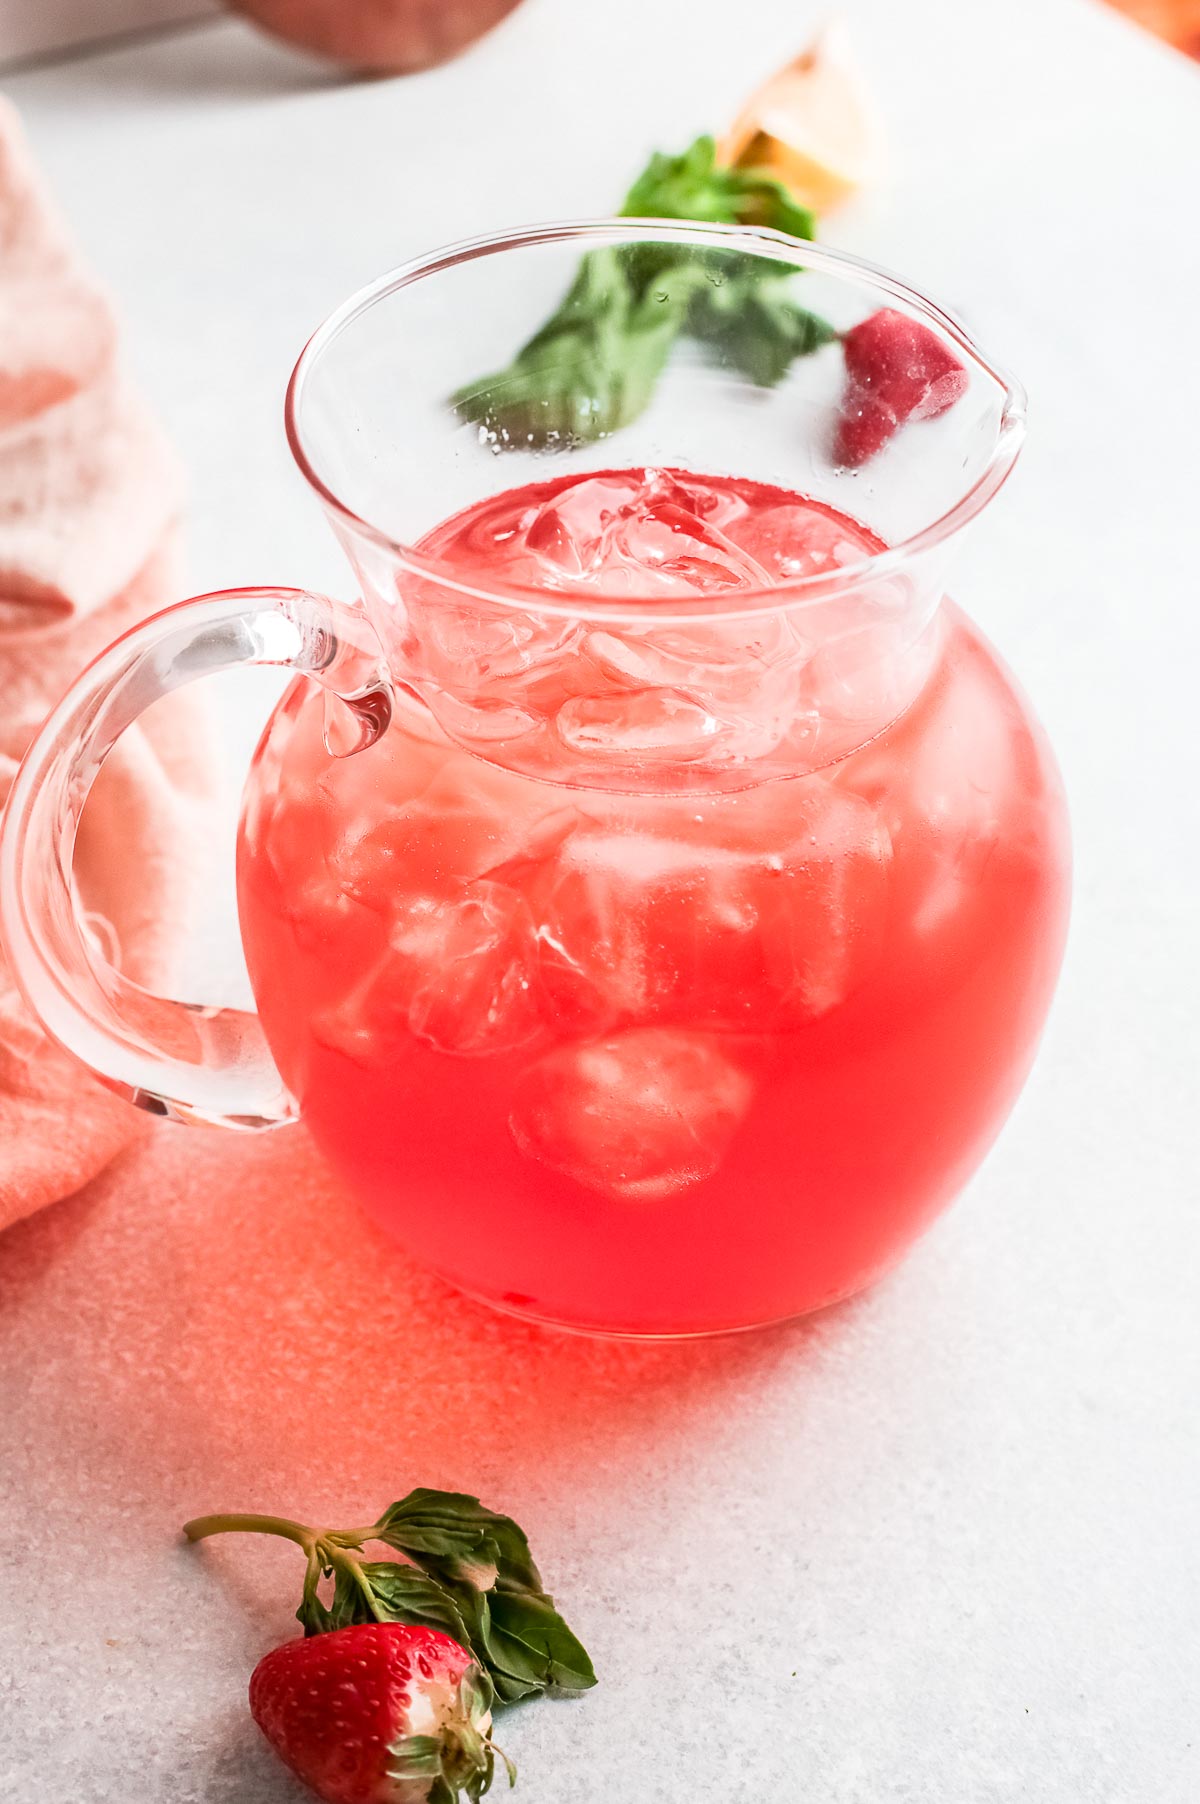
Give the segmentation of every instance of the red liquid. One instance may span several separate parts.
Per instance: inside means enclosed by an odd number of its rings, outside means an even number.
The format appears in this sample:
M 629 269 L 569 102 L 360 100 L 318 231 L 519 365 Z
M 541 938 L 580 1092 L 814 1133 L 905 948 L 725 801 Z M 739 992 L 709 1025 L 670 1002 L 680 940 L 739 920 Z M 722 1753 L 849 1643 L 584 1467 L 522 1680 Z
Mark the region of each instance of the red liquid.
M 928 643 L 928 677 L 904 713 L 860 749 L 807 776 L 751 785 L 705 793 L 690 750 L 674 748 L 687 781 L 639 794 L 572 786 L 570 739 L 586 693 L 588 747 L 691 731 L 690 715 L 623 667 L 647 648 L 573 636 L 479 679 L 563 745 L 561 783 L 504 770 L 452 744 L 424 709 L 405 703 L 378 744 L 343 761 L 324 750 L 322 692 L 298 683 L 277 710 L 255 762 L 243 826 L 239 886 L 247 958 L 268 1041 L 318 1144 L 381 1221 L 450 1281 L 501 1304 L 572 1325 L 639 1333 L 689 1332 L 761 1323 L 812 1309 L 860 1288 L 887 1267 L 966 1180 L 997 1132 L 1028 1070 L 1058 971 L 1068 907 L 1067 831 L 1059 778 L 1043 737 L 998 660 L 961 614 L 947 606 Z M 742 586 L 858 558 L 876 543 L 855 523 L 755 484 L 691 479 L 692 525 L 657 515 L 633 552 L 650 561 L 665 598 Z M 550 494 L 564 587 L 621 592 L 621 548 L 591 541 L 591 569 L 562 540 L 562 483 L 505 495 L 446 524 L 430 540 L 441 558 L 526 581 L 528 520 Z M 772 707 L 770 742 L 825 729 L 881 706 L 879 669 L 817 662 L 821 651 L 763 665 L 800 675 L 752 681 L 742 697 L 746 733 Z M 721 659 L 693 637 L 693 662 Z

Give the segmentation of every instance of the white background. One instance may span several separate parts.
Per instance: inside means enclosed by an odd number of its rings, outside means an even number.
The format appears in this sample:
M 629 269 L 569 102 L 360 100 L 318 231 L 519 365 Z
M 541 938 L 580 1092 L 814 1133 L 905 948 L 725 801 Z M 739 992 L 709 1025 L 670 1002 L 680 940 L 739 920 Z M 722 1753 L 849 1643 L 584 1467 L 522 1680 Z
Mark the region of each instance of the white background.
M 850 0 L 845 8 L 890 124 L 893 177 L 832 232 L 955 305 L 1032 392 L 1031 435 L 1020 471 L 966 547 L 955 588 L 1024 677 L 1060 751 L 1072 800 L 1079 864 L 1072 942 L 1051 1029 L 1025 1099 L 969 1193 L 889 1283 L 807 1329 L 697 1349 L 606 1349 L 492 1322 L 416 1275 L 331 1191 L 298 1137 L 236 1144 L 168 1129 L 149 1154 L 0 1244 L 0 1519 L 6 1526 L 0 1612 L 0 1793 L 17 1804 L 275 1804 L 298 1795 L 260 1749 L 239 1702 L 249 1661 L 287 1627 L 284 1568 L 248 1552 L 212 1562 L 224 1585 L 169 1549 L 188 1510 L 241 1501 L 360 1512 L 416 1481 L 479 1487 L 522 1517 L 605 1676 L 584 1704 L 519 1712 L 506 1726 L 526 1804 L 639 1804 L 653 1796 L 734 1804 L 1193 1804 L 1200 1797 L 1198 1171 L 1197 555 L 1200 80 L 1197 70 L 1088 0 Z M 343 294 L 411 252 L 504 223 L 607 209 L 648 150 L 721 122 L 742 94 L 805 38 L 819 10 L 801 0 L 529 2 L 459 63 L 409 80 L 347 84 L 232 22 L 14 79 L 9 86 L 87 250 L 120 296 L 135 362 L 191 471 L 192 587 L 273 581 L 345 586 L 337 555 L 286 460 L 279 415 L 289 365 L 309 330 Z

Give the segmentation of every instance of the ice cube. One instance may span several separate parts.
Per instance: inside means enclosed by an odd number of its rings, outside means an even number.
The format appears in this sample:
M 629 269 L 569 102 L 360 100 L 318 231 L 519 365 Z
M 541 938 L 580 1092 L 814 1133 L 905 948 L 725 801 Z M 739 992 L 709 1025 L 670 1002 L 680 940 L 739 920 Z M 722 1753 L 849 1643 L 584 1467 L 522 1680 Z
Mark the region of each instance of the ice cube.
M 593 1191 L 614 1199 L 643 1202 L 665 1201 L 717 1172 L 753 1099 L 753 1082 L 714 1037 L 680 1029 L 644 1028 L 560 1047 L 537 1060 L 517 1082 L 508 1125 L 518 1147 L 528 1157 L 561 1172 Z
M 810 648 L 799 641 L 783 613 L 724 617 L 684 624 L 651 620 L 639 625 L 616 624 L 589 632 L 584 648 L 610 680 L 636 687 L 652 685 L 718 688 L 723 696 L 754 696 L 766 673 L 797 659 L 797 654 Z
M 813 648 L 808 635 L 795 629 L 802 610 L 741 614 L 742 597 L 780 581 L 779 546 L 810 544 L 812 564 L 858 554 L 846 527 L 811 505 L 773 508 L 760 536 L 773 565 L 762 562 L 748 542 L 754 519 L 743 498 L 652 468 L 579 478 L 482 533 L 453 544 L 465 579 L 503 583 L 526 592 L 662 603 L 729 599 L 730 614 L 689 623 L 656 620 L 648 609 L 640 620 L 596 625 L 523 607 L 494 608 L 426 581 L 405 577 L 400 595 L 408 624 L 396 673 L 420 692 L 455 741 L 484 749 L 522 740 L 521 758 L 535 757 L 539 727 L 554 722 L 555 738 L 548 743 L 593 757 L 652 752 L 667 760 L 745 761 L 772 751 L 788 736 L 799 710 L 799 675 Z
M 751 510 L 726 527 L 730 537 L 768 573 L 768 580 L 777 583 L 834 571 L 864 562 L 879 545 L 865 530 L 860 536 L 845 518 L 829 513 L 819 503 L 797 500 Z
M 532 567 L 526 580 L 613 596 L 694 596 L 763 587 L 769 580 L 766 570 L 710 520 L 712 496 L 663 471 L 648 469 L 641 473 L 585 479 L 548 498 L 532 515 L 507 554 L 515 560 L 524 549 Z
M 765 980 L 761 1020 L 764 1026 L 786 1030 L 803 1026 L 842 1004 L 860 985 L 880 956 L 887 916 L 891 843 L 887 827 L 872 803 L 817 777 L 797 780 L 788 841 L 781 852 L 763 858 L 764 878 L 756 889 Z
M 586 478 L 559 491 L 524 517 L 517 532 L 503 550 L 504 562 L 511 563 L 527 554 L 530 574 L 554 586 L 571 586 L 591 580 L 604 554 L 605 535 L 615 517 L 629 501 L 631 487 L 628 475 Z
M 459 898 L 413 914 L 392 933 L 392 948 L 411 973 L 407 1019 L 413 1031 L 441 1051 L 461 1055 L 489 1055 L 522 1045 L 536 1033 L 540 1021 L 532 990 L 533 921 L 527 904 L 515 890 L 486 879 L 469 886 Z
M 521 676 L 563 650 L 577 631 L 573 623 L 554 616 L 539 616 L 516 609 L 501 613 L 483 604 L 449 603 L 427 615 L 426 644 L 435 674 L 447 676 L 453 683 L 480 689 Z
M 271 908 L 286 925 L 296 946 L 307 955 L 356 963 L 375 959 L 382 943 L 383 927 L 379 917 L 360 905 L 345 891 L 333 862 L 342 828 L 337 790 L 326 778 L 306 782 L 292 777 L 276 783 L 264 799 L 261 782 L 248 800 L 244 851 L 255 868 L 255 883 L 261 882 L 265 867 L 273 876 L 276 894 Z
M 708 844 L 632 830 L 579 832 L 568 838 L 531 898 L 538 923 L 538 979 L 548 1010 L 576 1031 L 598 1031 L 608 1027 L 675 1017 L 694 1024 L 752 1031 L 761 988 L 755 933 L 757 918 L 752 864 L 736 852 Z
M 321 1040 L 367 1063 L 406 1029 L 445 1054 L 486 1057 L 524 1045 L 538 1032 L 540 1021 L 531 981 L 534 942 L 532 917 L 523 898 L 511 887 L 484 879 L 442 895 L 410 893 L 396 913 L 386 951 L 339 1002 L 314 1018 L 314 1031 Z
M 652 688 L 640 690 L 613 690 L 603 694 L 572 696 L 559 708 L 555 722 L 560 739 L 572 750 L 590 754 L 624 753 L 643 758 L 688 762 L 708 756 L 716 744 L 729 737 L 731 729 L 690 695 L 677 690 Z
M 1001 844 L 1009 857 L 1019 850 L 1012 831 L 1014 766 L 1009 714 L 995 705 L 989 685 L 993 678 L 962 658 L 942 667 L 922 696 L 919 720 L 911 717 L 854 759 L 854 782 L 862 792 L 876 795 L 906 869 L 905 926 L 916 935 L 936 942 L 947 969 L 955 957 L 958 932 L 973 932 L 976 919 L 972 903 Z M 1025 795 L 1024 818 L 1034 825 L 1038 816 Z
M 303 882 L 315 866 L 324 864 L 337 840 L 340 824 L 337 792 L 327 781 L 305 782 L 290 780 L 286 772 L 275 776 L 270 786 L 261 780 L 254 785 L 247 813 L 246 834 L 249 842 L 262 848 L 271 869 L 285 894 L 292 885 Z
M 659 708 L 667 716 L 659 744 L 683 759 L 714 756 L 727 760 L 757 757 L 773 749 L 789 733 L 796 718 L 801 673 L 810 648 L 798 640 L 784 614 L 722 618 L 688 624 L 613 625 L 589 633 L 583 648 L 615 689 L 598 709 L 595 697 L 588 696 L 583 707 L 567 704 L 557 719 L 559 731 L 567 745 L 578 746 L 577 717 L 598 714 L 609 731 L 608 745 L 638 751 L 640 718 L 651 712 L 643 698 L 656 686 L 664 699 Z
M 536 730 L 540 723 L 532 713 L 503 699 L 480 696 L 461 697 L 448 690 L 435 687 L 426 691 L 428 702 L 437 720 L 451 738 L 468 749 L 474 745 L 496 749 L 505 744 L 523 739 Z
M 530 893 L 537 924 L 537 975 L 546 1008 L 574 1031 L 597 1032 L 641 1022 L 672 1020 L 728 1032 L 794 1029 L 835 1008 L 857 987 L 878 957 L 885 927 L 891 845 L 886 826 L 871 803 L 818 777 L 764 787 L 716 810 L 708 840 L 701 822 L 690 837 L 671 838 L 637 830 L 572 833 Z
M 454 753 L 409 797 L 398 794 L 383 813 L 374 812 L 364 823 L 350 825 L 330 857 L 331 867 L 339 884 L 351 898 L 385 914 L 408 907 L 409 892 L 433 891 L 456 880 L 465 883 L 550 855 L 578 820 L 577 812 L 554 788 L 526 785 L 518 798 L 490 766 L 467 754 Z
M 339 885 L 330 867 L 324 862 L 282 895 L 281 916 L 289 924 L 293 939 L 300 950 L 312 956 L 336 961 L 338 965 L 356 967 L 374 962 L 383 948 L 386 926 L 378 913 L 354 900 Z
M 407 627 L 394 657 L 396 677 L 420 694 L 447 735 L 459 745 L 499 759 L 502 746 L 535 738 L 566 698 L 587 689 L 595 679 L 595 665 L 581 653 L 584 630 L 580 622 L 523 608 L 515 601 L 507 611 L 489 610 L 487 604 L 446 599 L 445 593 L 426 585 L 406 598 Z M 494 575 L 514 581 L 523 573 L 499 566 Z M 522 575 L 528 585 L 541 581 L 531 568 Z
M 844 742 L 829 746 L 832 756 L 887 725 L 914 699 L 928 674 L 934 649 L 933 636 L 928 633 L 914 639 L 913 622 L 899 618 L 886 621 L 870 621 L 829 640 L 816 652 L 803 673 L 800 693 L 826 724 L 836 728 L 842 724 L 859 730 L 856 737 L 842 735 Z

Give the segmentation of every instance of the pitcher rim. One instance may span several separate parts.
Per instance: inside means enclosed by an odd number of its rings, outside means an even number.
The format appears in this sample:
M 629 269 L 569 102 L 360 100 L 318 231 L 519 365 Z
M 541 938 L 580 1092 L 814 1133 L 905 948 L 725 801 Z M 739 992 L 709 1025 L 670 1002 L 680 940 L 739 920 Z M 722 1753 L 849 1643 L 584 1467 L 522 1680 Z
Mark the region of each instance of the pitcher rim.
M 1006 368 L 984 352 L 962 321 L 891 271 L 858 256 L 765 228 L 635 218 L 599 217 L 556 221 L 473 236 L 406 260 L 353 292 L 313 331 L 292 369 L 285 398 L 284 423 L 290 451 L 306 483 L 332 515 L 418 576 L 489 606 L 574 618 L 642 618 L 651 610 L 657 620 L 681 621 L 766 614 L 817 603 L 895 571 L 960 532 L 998 492 L 1013 469 L 1024 438 L 1027 400 L 1025 388 Z M 752 249 L 766 259 L 794 265 L 799 252 L 806 267 L 866 282 L 931 323 L 1003 392 L 995 439 L 984 469 L 947 509 L 917 531 L 834 571 L 809 573 L 777 584 L 706 597 L 602 596 L 498 581 L 485 585 L 467 580 L 453 566 L 390 534 L 347 503 L 317 469 L 317 457 L 306 444 L 302 416 L 306 386 L 319 360 L 343 333 L 378 302 L 430 275 L 503 251 L 576 240 L 597 244 L 665 240 L 705 247 Z

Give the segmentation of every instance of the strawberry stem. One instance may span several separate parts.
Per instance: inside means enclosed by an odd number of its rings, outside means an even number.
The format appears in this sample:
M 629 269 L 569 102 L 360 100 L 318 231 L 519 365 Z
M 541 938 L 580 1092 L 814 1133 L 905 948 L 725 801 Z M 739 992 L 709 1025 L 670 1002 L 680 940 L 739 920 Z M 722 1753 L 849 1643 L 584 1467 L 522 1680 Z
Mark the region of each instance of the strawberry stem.
M 371 1616 L 378 1621 L 390 1620 L 388 1614 L 381 1606 L 359 1560 L 348 1550 L 347 1543 L 358 1549 L 369 1531 L 341 1532 L 315 1529 L 287 1518 L 253 1514 L 225 1513 L 196 1518 L 184 1525 L 183 1534 L 193 1543 L 217 1534 L 242 1532 L 267 1534 L 290 1540 L 305 1550 L 308 1564 L 308 1589 L 315 1588 L 322 1569 L 341 1568 L 360 1592 Z
M 365 1527 L 346 1530 L 323 1530 L 323 1538 L 332 1545 L 349 1548 L 361 1548 L 364 1542 L 378 1538 L 381 1524 L 377 1522 Z
M 193 1543 L 216 1534 L 235 1532 L 263 1533 L 288 1539 L 310 1552 L 323 1537 L 320 1532 L 292 1520 L 273 1516 L 228 1513 L 210 1515 L 194 1519 L 184 1525 L 183 1532 L 186 1538 Z
M 361 1592 L 368 1609 L 375 1620 L 381 1622 L 390 1620 L 388 1612 L 382 1609 L 371 1583 L 366 1577 L 359 1561 L 346 1551 L 324 1540 L 320 1545 L 329 1565 L 342 1568 L 348 1573 Z

